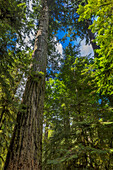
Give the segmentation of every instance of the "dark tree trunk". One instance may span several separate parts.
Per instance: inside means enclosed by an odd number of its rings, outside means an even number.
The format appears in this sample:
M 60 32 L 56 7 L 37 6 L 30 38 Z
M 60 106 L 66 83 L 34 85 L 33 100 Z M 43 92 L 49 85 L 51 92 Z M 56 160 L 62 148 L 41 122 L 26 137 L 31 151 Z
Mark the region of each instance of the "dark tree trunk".
M 92 23 L 90 20 L 85 20 L 86 27 L 88 34 L 89 39 L 93 49 L 95 55 L 98 56 L 98 55 L 95 50 L 100 48 L 99 47 L 94 41 L 95 39 L 95 34 L 90 31 L 92 30 L 88 29 L 89 27 Z
M 32 67 L 33 73 L 33 75 L 31 71 L 31 76 L 29 77 L 26 85 L 25 92 L 23 98 L 22 108 L 18 114 L 17 119 L 17 123 L 15 127 L 13 135 L 9 149 L 7 156 L 5 165 L 4 170 L 41 170 L 42 168 L 42 133 L 43 111 L 44 100 L 45 86 L 45 75 L 46 71 L 47 49 L 48 27 L 48 9 L 46 0 L 42 0 L 42 6 L 40 22 L 39 29 L 36 36 L 35 40 L 34 53 L 33 57 L 34 55 L 35 62 Z

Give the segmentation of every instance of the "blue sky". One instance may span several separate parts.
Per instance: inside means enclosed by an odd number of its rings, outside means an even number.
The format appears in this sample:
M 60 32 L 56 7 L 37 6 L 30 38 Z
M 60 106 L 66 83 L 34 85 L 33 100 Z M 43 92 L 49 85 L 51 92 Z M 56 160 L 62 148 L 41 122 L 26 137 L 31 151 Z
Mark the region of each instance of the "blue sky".
M 68 45 L 70 41 L 70 37 L 66 37 L 66 38 L 65 42 L 61 41 L 59 42 L 62 44 L 63 48 L 66 48 Z M 61 39 L 65 36 L 66 32 L 62 31 L 59 30 L 57 34 L 57 38 L 60 39 Z M 74 42 L 71 43 L 74 45 Z
M 91 46 L 92 45 L 86 45 L 85 40 L 85 38 L 82 42 L 81 40 L 80 52 L 81 50 L 81 56 L 85 56 L 90 54 L 90 52 L 92 57 L 94 54 L 93 50 Z M 80 38 L 78 36 L 77 40 L 73 41 L 70 41 L 70 37 L 66 37 L 66 39 L 63 43 L 63 41 L 60 41 L 61 44 L 64 49 L 68 46 L 69 42 L 73 45 L 75 45 L 79 43 L 80 42 Z M 65 36 L 66 32 L 67 31 L 61 31 L 59 30 L 57 34 L 57 39 L 61 39 Z

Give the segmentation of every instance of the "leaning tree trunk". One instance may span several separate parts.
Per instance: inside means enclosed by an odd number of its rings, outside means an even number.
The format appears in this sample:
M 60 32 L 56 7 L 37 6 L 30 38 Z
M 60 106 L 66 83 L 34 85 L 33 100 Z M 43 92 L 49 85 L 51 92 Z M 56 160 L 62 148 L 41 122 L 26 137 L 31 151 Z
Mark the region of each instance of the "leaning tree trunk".
M 33 72 L 31 72 L 31 74 L 28 79 L 26 86 L 25 91 L 23 98 L 22 108 L 18 114 L 17 119 L 17 123 L 15 127 L 13 135 L 9 149 L 7 156 L 5 165 L 4 170 L 41 170 L 42 168 L 42 132 L 43 110 L 44 101 L 45 83 L 46 64 L 47 56 L 47 49 L 48 27 L 48 12 L 47 1 L 43 0 L 39 28 L 35 40 L 34 52 L 33 56 L 35 61 L 32 67 Z

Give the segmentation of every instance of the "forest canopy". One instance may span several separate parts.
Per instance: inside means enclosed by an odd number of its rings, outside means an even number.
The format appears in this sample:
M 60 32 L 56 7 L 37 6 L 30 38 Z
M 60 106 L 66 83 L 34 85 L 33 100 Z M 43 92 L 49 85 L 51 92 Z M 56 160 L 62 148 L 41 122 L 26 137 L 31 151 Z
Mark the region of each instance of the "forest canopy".
M 113 78 L 113 0 L 75 0 L 77 1 L 69 0 L 1 0 L 0 3 L 0 169 L 7 170 L 25 169 L 40 170 L 64 170 L 87 169 L 91 170 L 96 169 L 109 170 L 113 170 Z M 88 50 L 87 46 L 93 49 L 93 54 L 80 53 L 83 47 L 81 42 L 85 42 L 85 50 Z

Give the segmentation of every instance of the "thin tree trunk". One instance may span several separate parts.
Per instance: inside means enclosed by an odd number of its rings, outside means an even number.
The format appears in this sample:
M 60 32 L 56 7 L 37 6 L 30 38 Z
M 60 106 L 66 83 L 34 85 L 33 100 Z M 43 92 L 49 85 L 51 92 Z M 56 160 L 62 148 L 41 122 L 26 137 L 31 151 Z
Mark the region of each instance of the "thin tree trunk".
M 42 133 L 43 111 L 44 100 L 45 86 L 45 75 L 46 71 L 47 49 L 48 27 L 48 12 L 47 1 L 43 0 L 42 3 L 41 17 L 40 20 L 39 29 L 36 36 L 35 41 L 34 52 L 34 56 L 35 62 L 32 67 L 33 73 L 31 73 L 31 75 L 28 79 L 26 86 L 25 92 L 23 98 L 22 108 L 18 114 L 17 119 L 17 123 L 15 127 L 13 135 L 9 149 L 7 156 L 5 165 L 4 170 L 41 170 L 42 168 Z
M 85 20 L 86 28 L 88 33 L 89 39 L 93 49 L 95 55 L 98 56 L 98 55 L 95 50 L 99 49 L 99 47 L 96 43 L 95 41 L 94 43 L 95 38 L 95 34 L 90 31 L 92 30 L 88 29 L 91 24 L 92 24 L 90 20 Z

